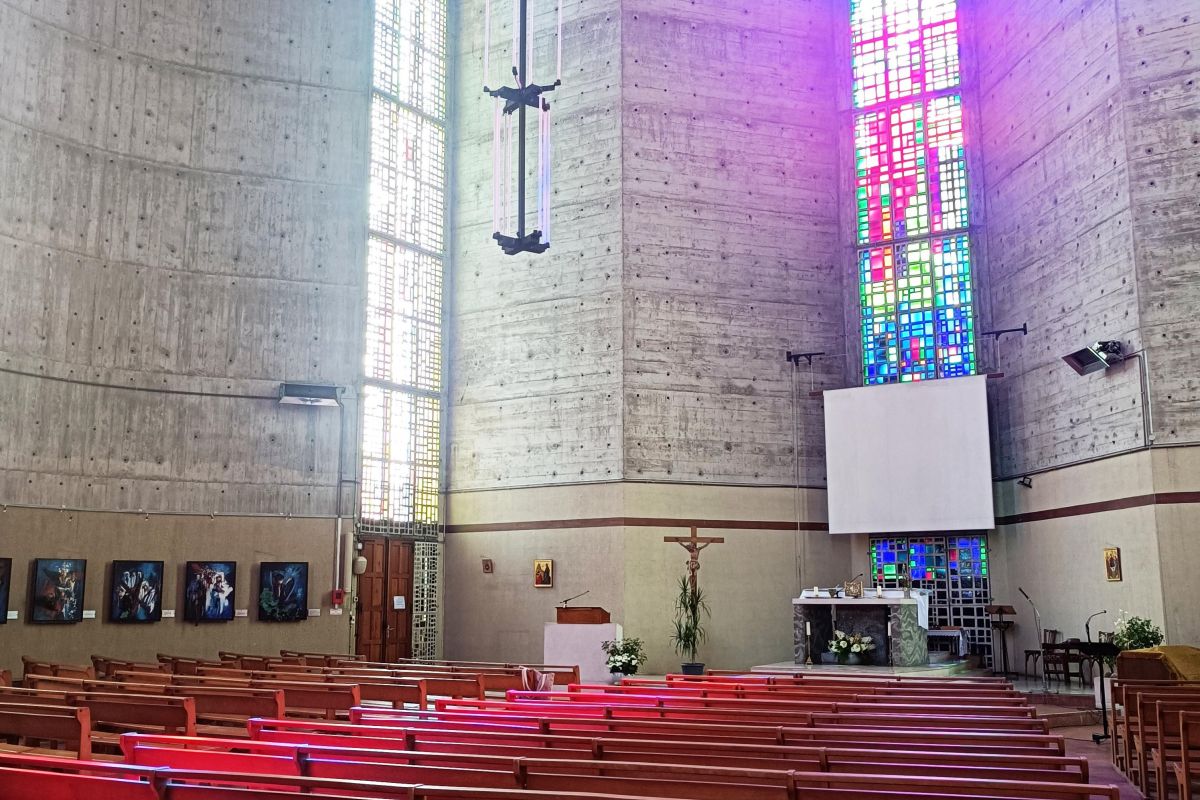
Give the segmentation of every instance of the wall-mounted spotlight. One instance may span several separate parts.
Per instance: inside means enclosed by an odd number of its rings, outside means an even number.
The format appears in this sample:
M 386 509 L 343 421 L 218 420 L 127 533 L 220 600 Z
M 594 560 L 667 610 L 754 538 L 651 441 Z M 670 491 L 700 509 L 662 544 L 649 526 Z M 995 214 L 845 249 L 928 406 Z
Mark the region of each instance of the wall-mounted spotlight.
M 1123 350 L 1121 341 L 1099 341 L 1087 347 L 1062 357 L 1065 362 L 1080 375 L 1085 375 L 1105 370 L 1124 360 Z
M 1022 477 L 1016 482 L 1021 486 L 1031 490 L 1033 482 L 1030 476 L 1027 475 Z
M 336 407 L 340 405 L 338 398 L 340 387 L 336 385 L 308 384 L 304 383 L 282 383 L 279 389 L 279 403 L 312 406 L 331 406 Z

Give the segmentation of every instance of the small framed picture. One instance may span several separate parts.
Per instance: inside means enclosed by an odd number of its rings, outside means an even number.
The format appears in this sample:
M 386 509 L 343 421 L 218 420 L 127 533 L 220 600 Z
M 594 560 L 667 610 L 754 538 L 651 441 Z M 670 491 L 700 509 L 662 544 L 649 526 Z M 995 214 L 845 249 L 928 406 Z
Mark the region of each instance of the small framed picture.
M 109 621 L 119 623 L 158 622 L 162 617 L 161 601 L 163 592 L 164 561 L 143 561 L 113 560 L 111 570 Z
M 236 584 L 236 561 L 187 561 L 185 572 L 184 619 L 190 622 L 224 621 L 234 619 L 234 596 Z
M 57 623 L 74 623 L 82 620 L 86 581 L 86 559 L 36 559 L 33 566 L 32 587 L 30 598 L 29 621 L 40 624 Z
M 534 582 L 533 584 L 535 588 L 552 588 L 554 585 L 553 560 L 545 559 L 538 559 L 534 561 Z
M 12 572 L 11 568 L 12 558 L 0 558 L 0 624 L 6 624 Z
M 302 621 L 308 619 L 308 562 L 261 562 L 260 567 L 260 586 L 258 616 L 259 621 L 276 622 L 287 622 Z
M 482 558 L 482 570 L 484 574 L 494 574 L 494 564 L 493 559 L 489 558 Z
M 1120 549 L 1116 547 L 1106 547 L 1104 550 L 1105 571 L 1107 580 L 1111 582 L 1123 581 Z

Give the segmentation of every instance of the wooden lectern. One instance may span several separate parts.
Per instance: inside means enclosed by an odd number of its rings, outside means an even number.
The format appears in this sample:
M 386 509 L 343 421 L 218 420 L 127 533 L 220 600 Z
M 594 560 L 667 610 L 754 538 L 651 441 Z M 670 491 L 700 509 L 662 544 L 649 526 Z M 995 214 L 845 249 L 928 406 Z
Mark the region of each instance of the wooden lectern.
M 556 624 L 604 624 L 610 622 L 610 612 L 600 607 L 558 607 L 556 611 Z

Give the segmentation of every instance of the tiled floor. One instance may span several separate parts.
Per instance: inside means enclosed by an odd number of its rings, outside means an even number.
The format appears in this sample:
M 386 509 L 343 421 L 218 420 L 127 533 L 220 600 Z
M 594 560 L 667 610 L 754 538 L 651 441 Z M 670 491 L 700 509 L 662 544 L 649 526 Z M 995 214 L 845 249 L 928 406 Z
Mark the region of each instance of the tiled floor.
M 1066 737 L 1066 754 L 1073 756 L 1083 756 L 1088 759 L 1091 782 L 1097 784 L 1111 784 L 1118 787 L 1122 800 L 1144 800 L 1144 796 L 1112 763 L 1110 741 L 1105 741 L 1097 744 L 1092 741 L 1092 734 L 1100 731 L 1099 726 L 1088 726 L 1071 728 L 1055 728 L 1053 733 Z

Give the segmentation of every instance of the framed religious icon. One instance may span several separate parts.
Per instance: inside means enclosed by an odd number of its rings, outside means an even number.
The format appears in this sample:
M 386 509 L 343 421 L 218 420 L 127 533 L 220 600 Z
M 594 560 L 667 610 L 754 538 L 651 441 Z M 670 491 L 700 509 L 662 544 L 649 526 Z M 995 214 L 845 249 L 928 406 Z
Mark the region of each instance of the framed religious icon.
M 1104 550 L 1104 558 L 1106 577 L 1109 582 L 1123 581 L 1120 549 L 1116 547 L 1106 547 Z
M 538 559 L 534 561 L 534 582 L 533 584 L 535 588 L 552 588 L 554 585 L 553 564 L 553 560 L 545 559 Z
M 82 620 L 86 580 L 86 559 L 36 559 L 33 564 L 32 584 L 29 615 L 30 622 L 41 624 L 58 623 L 75 623 Z
M 112 566 L 109 614 L 109 621 L 120 623 L 159 622 L 162 617 L 161 601 L 163 593 L 164 561 L 141 561 L 113 560 Z

